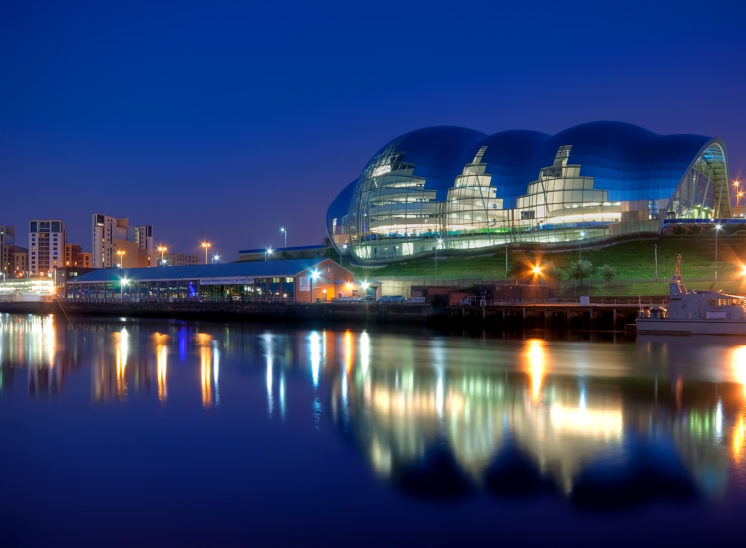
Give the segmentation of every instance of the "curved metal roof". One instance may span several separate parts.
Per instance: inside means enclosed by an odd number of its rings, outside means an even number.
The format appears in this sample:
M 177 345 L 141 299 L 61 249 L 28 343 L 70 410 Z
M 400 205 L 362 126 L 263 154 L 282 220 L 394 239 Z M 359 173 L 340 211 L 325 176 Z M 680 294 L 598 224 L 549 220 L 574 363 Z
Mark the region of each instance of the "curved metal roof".
M 466 164 L 471 162 L 480 147 L 487 146 L 482 161 L 487 163 L 486 173 L 492 175 L 498 198 L 504 198 L 504 208 L 515 208 L 517 197 L 526 194 L 529 183 L 537 178 L 541 169 L 552 164 L 559 146 L 572 145 L 569 163 L 581 165 L 581 175 L 595 177 L 595 187 L 608 190 L 610 201 L 664 199 L 672 196 L 683 176 L 696 159 L 714 142 L 724 148 L 721 141 L 706 136 L 687 134 L 659 135 L 637 126 L 623 122 L 601 121 L 578 125 L 552 135 L 534 131 L 514 130 L 487 135 L 474 130 L 457 127 L 431 127 L 413 131 L 393 140 L 380 149 L 364 169 L 363 175 L 386 150 L 402 153 L 402 160 L 415 165 L 413 175 L 427 179 L 425 189 L 436 190 L 436 200 L 443 201 L 449 189 Z M 360 177 L 345 187 L 330 206 L 327 215 L 327 227 L 332 219 L 341 217 L 350 211 Z

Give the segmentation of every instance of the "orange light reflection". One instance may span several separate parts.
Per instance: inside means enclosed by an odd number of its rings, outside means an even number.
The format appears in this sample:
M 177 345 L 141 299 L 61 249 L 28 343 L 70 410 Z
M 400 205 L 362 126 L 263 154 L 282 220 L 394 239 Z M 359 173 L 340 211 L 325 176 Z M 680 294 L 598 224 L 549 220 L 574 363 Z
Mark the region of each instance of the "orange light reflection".
M 201 383 L 202 404 L 204 408 L 211 407 L 213 402 L 212 383 L 212 353 L 209 346 L 200 346 Z
M 531 339 L 527 341 L 527 347 L 525 353 L 525 357 L 527 364 L 527 372 L 530 377 L 531 385 L 531 397 L 533 401 L 538 401 L 540 397 L 543 380 L 546 368 L 546 351 L 543 340 L 535 339 Z

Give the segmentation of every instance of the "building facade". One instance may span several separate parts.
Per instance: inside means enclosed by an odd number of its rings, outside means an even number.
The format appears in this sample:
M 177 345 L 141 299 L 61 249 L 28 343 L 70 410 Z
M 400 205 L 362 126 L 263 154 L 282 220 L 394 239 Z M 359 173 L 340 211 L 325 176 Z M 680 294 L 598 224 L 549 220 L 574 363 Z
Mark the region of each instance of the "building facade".
M 154 242 L 152 225 L 135 226 L 135 241 L 140 249 L 140 253 L 146 266 L 157 266 L 158 262 L 158 258 Z
M 92 215 L 92 262 L 93 268 L 108 268 L 113 267 L 120 263 L 121 254 L 118 256 L 115 252 L 125 247 L 122 243 L 128 241 L 129 224 L 127 218 L 116 218 L 96 213 Z
M 4 278 L 12 276 L 9 262 L 10 258 L 9 250 L 15 243 L 15 230 L 13 226 L 0 225 L 0 277 Z
M 180 253 L 168 253 L 164 255 L 165 264 L 169 266 L 181 266 L 198 265 L 203 263 L 203 260 L 200 256 L 196 255 Z
M 510 131 L 488 135 L 469 129 L 453 127 L 428 128 L 408 133 L 388 143 L 373 156 L 359 177 L 344 188 L 327 212 L 327 231 L 337 251 L 361 263 L 385 263 L 419 255 L 489 249 L 513 243 L 536 243 L 566 247 L 580 240 L 593 242 L 628 235 L 660 232 L 666 220 L 723 218 L 732 216 L 725 146 L 721 140 L 697 135 L 657 135 L 639 127 L 617 122 L 595 122 L 570 128 L 553 136 L 531 131 Z
M 308 303 L 324 301 L 350 294 L 353 290 L 353 273 L 329 259 L 295 259 L 263 262 L 246 262 L 185 266 L 164 266 L 152 268 L 118 268 L 97 270 L 67 279 L 65 295 L 68 300 L 82 302 L 114 302 L 119 301 L 144 302 L 209 301 L 263 301 Z
M 29 254 L 27 249 L 20 246 L 7 246 L 5 251 L 7 258 L 7 269 L 8 277 L 15 278 L 19 278 L 26 277 L 29 272 Z
M 28 271 L 31 276 L 38 276 L 50 274 L 57 268 L 64 266 L 65 243 L 65 225 L 63 221 L 57 220 L 36 219 L 29 221 L 29 258 Z
M 83 252 L 81 246 L 77 244 L 67 243 L 65 245 L 65 266 L 69 267 L 92 268 L 92 254 Z
M 239 261 L 262 261 L 266 259 L 288 259 L 311 258 L 320 258 L 324 257 L 328 249 L 327 245 L 309 245 L 305 246 L 295 246 L 286 248 L 274 249 L 269 257 L 267 257 L 267 249 L 265 248 L 239 250 Z

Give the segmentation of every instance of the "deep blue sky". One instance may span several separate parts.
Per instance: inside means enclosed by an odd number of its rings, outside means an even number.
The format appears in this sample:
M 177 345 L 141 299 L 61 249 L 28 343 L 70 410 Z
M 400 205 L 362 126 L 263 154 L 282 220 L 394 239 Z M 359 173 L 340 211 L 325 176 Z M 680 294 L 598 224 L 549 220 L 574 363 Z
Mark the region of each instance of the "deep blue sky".
M 281 2 L 259 5 L 249 2 L 5 2 L 0 3 L 0 224 L 16 225 L 18 244 L 25 245 L 28 218 L 61 218 L 67 222 L 68 238 L 90 250 L 90 215 L 94 212 L 129 218 L 132 224 L 154 224 L 157 240 L 178 251 L 199 253 L 198 241 L 208 237 L 226 258 L 236 258 L 238 249 L 282 245 L 281 224 L 288 226 L 288 246 L 322 243 L 326 208 L 344 185 L 356 177 L 374 152 L 389 140 L 410 130 L 433 125 L 461 125 L 489 133 L 519 128 L 551 132 L 592 120 L 619 120 L 637 124 L 659 133 L 694 133 L 722 137 L 728 147 L 731 178 L 746 175 L 746 138 L 744 134 L 746 83 L 746 10 L 740 3 L 664 2 L 449 2 Z

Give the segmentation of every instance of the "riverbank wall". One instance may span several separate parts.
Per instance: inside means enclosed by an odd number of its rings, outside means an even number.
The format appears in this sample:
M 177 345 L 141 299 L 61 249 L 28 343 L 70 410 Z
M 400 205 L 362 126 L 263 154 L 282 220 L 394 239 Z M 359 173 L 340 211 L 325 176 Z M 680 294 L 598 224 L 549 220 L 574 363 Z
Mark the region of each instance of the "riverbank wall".
M 263 323 L 296 323 L 367 326 L 378 325 L 408 325 L 487 330 L 506 333 L 518 333 L 525 330 L 542 329 L 556 332 L 573 331 L 624 331 L 626 325 L 634 322 L 640 304 L 648 305 L 661 303 L 634 303 L 624 299 L 606 299 L 602 302 L 520 302 L 442 306 L 426 303 L 315 303 L 311 304 L 203 302 L 144 303 L 132 302 L 76 303 L 62 301 L 44 302 L 0 302 L 0 312 L 24 314 L 57 314 L 72 320 L 78 317 L 101 316 L 192 319 L 216 321 L 239 321 Z

